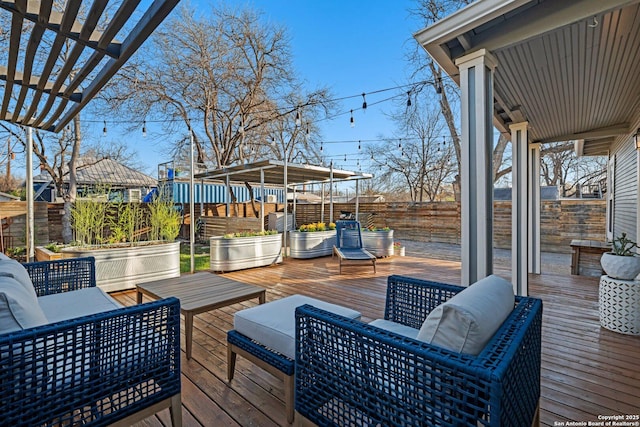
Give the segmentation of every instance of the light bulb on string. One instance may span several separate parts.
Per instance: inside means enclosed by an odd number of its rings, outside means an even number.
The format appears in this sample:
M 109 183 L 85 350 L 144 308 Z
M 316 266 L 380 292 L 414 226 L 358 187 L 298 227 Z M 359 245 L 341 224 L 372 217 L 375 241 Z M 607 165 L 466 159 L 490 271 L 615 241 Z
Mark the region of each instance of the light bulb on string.
M 411 91 L 407 91 L 407 96 L 408 96 L 406 104 L 407 107 L 410 107 L 412 105 L 411 98 Z
M 347 156 L 345 153 L 344 160 L 345 164 L 347 161 Z
M 323 149 L 323 143 L 321 140 L 320 150 L 322 153 Z
M 402 149 L 402 138 L 400 138 L 399 141 L 398 145 L 398 149 Z
M 306 124 L 306 135 L 308 136 L 310 133 L 310 126 L 308 121 Z
M 147 136 L 146 121 L 147 120 L 143 120 L 142 134 L 144 138 L 145 137 Z
M 103 136 L 106 136 L 107 134 L 107 126 L 106 121 L 103 121 L 104 125 L 103 130 Z
M 358 150 L 361 150 L 361 142 L 359 139 L 358 144 Z
M 300 126 L 301 124 L 301 118 L 300 107 L 297 107 L 296 111 L 295 124 L 296 126 Z
M 353 115 L 353 110 L 350 110 L 350 125 L 352 128 L 355 127 L 355 123 Z
M 438 77 L 436 81 L 435 87 L 437 95 L 442 93 L 442 88 L 441 84 L 442 82 L 440 77 Z
M 276 141 L 274 136 L 272 136 L 271 141 L 271 146 L 274 147 L 275 147 Z
M 365 110 L 366 110 L 367 106 L 366 98 L 366 94 L 364 93 L 362 93 L 363 100 L 362 109 Z

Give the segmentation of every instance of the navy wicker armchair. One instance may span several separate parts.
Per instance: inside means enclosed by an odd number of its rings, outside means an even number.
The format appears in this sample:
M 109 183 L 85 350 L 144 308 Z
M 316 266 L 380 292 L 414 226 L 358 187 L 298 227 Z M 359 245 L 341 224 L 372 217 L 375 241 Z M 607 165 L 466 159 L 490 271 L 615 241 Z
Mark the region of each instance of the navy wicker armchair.
M 537 422 L 540 387 L 542 302 L 538 299 L 515 296 L 515 306 L 478 355 L 472 355 L 453 351 L 368 324 L 344 318 L 309 305 L 296 309 L 295 410 L 301 415 L 321 426 L 388 426 L 449 425 L 526 426 Z M 394 322 L 398 328 L 419 328 L 430 312 L 465 288 L 399 276 L 389 276 L 384 322 Z
M 161 409 L 170 408 L 173 426 L 181 426 L 180 369 L 180 314 L 179 301 L 173 298 L 127 307 L 113 308 L 112 304 L 120 305 L 96 287 L 94 258 L 80 258 L 24 264 L 36 291 L 37 301 L 49 322 L 39 326 L 14 329 L 0 333 L 0 404 L 3 425 L 128 425 L 150 416 Z M 16 303 L 9 295 L 24 282 L 21 271 L 4 259 L 0 264 L 0 297 L 10 311 Z M 95 311 L 91 314 L 60 321 L 50 321 L 80 310 Z M 86 307 L 72 307 L 85 300 Z M 112 307 L 105 312 L 94 307 Z

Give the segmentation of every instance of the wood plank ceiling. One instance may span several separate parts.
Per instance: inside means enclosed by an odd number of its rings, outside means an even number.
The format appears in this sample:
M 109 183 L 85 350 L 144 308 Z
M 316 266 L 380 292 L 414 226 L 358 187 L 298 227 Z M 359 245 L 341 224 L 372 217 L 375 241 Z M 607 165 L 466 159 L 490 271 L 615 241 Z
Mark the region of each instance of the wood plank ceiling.
M 446 33 L 445 23 L 436 35 L 428 28 L 415 36 L 448 73 L 457 80 L 453 60 L 465 54 L 485 47 L 499 60 L 494 76 L 495 122 L 502 132 L 508 132 L 509 124 L 525 120 L 529 121 L 529 138 L 531 142 L 545 142 L 581 140 L 584 154 L 605 154 L 616 137 L 634 133 L 633 124 L 640 114 L 640 6 L 637 0 L 610 0 L 606 2 L 593 0 L 533 0 L 514 2 L 515 8 L 503 14 L 488 12 L 486 19 L 472 17 L 460 22 L 459 29 L 450 24 L 451 31 Z M 490 7 L 491 0 L 484 0 Z
M 55 132 L 64 128 L 116 73 L 174 8 L 180 0 L 156 0 L 147 7 L 141 7 L 141 0 L 123 0 L 112 2 L 105 0 L 84 1 L 80 0 L 68 0 L 63 3 L 51 0 L 0 0 L 0 44 L 0 75 L 3 91 L 1 95 L 0 119 L 14 123 Z

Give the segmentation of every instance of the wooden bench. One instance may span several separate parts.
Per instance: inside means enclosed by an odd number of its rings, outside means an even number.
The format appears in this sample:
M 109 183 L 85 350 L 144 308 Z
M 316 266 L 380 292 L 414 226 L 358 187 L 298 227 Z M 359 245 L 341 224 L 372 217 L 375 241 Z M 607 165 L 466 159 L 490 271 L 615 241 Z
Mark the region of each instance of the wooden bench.
M 598 277 L 604 274 L 600 264 L 600 259 L 603 253 L 611 251 L 611 244 L 606 242 L 593 240 L 572 240 L 570 244 L 572 249 L 571 268 L 571 274 Z

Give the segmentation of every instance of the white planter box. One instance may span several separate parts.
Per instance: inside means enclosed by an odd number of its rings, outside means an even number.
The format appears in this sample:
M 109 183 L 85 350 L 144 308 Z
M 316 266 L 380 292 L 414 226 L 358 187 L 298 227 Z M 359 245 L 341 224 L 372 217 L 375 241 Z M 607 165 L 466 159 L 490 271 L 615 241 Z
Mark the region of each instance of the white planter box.
M 385 231 L 381 230 L 373 231 L 367 231 L 363 230 L 361 231 L 364 248 L 377 257 L 386 257 L 394 255 L 393 242 L 393 230 L 389 230 Z
M 96 258 L 96 282 L 99 287 L 108 292 L 135 288 L 135 284 L 180 276 L 180 242 L 160 243 L 150 243 L 142 242 L 134 246 L 113 247 L 105 248 L 84 248 L 80 247 L 64 248 L 62 252 L 66 258 L 75 257 L 86 257 L 90 256 Z
M 333 247 L 336 243 L 336 230 L 328 230 L 326 231 L 307 232 L 293 231 L 289 233 L 290 255 L 293 258 L 305 259 L 332 255 Z
M 235 237 L 230 239 L 222 237 L 214 237 L 210 238 L 210 268 L 214 271 L 231 271 L 249 268 L 264 266 L 282 262 L 282 233 L 271 235 L 247 237 Z

